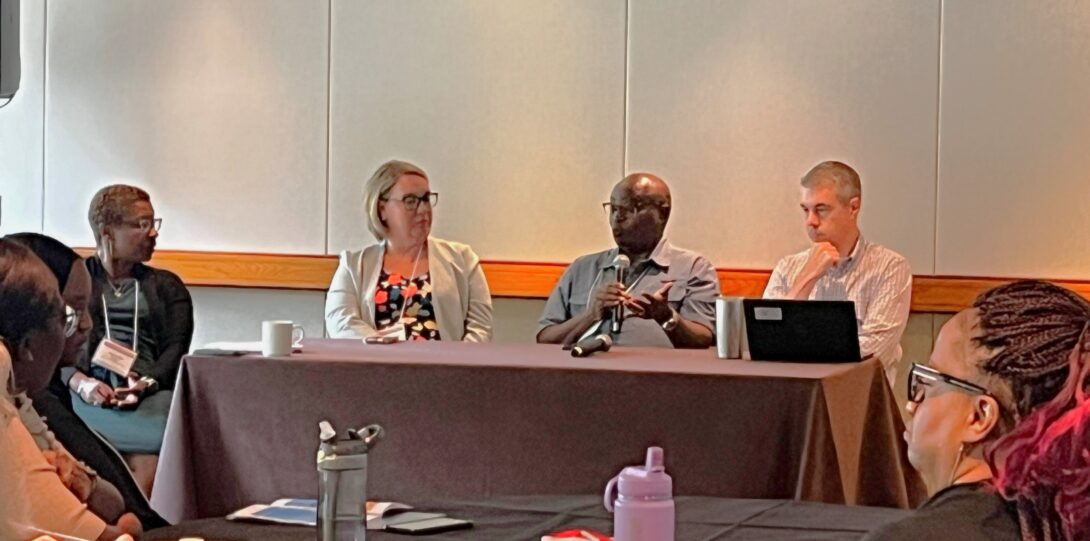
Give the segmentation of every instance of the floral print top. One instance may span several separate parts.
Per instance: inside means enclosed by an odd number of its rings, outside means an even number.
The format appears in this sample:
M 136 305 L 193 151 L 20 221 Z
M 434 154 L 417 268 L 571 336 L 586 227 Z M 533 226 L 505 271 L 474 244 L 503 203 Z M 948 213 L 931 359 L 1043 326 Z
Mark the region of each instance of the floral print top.
M 404 310 L 404 317 L 410 323 L 406 323 L 406 339 L 411 340 L 441 340 L 432 302 L 432 286 L 430 282 L 430 273 L 426 273 L 411 279 L 399 273 L 388 274 L 384 269 L 380 274 L 375 293 L 375 309 L 374 318 L 377 330 L 384 330 L 398 323 L 402 313 L 402 308 L 407 300 L 408 304 Z

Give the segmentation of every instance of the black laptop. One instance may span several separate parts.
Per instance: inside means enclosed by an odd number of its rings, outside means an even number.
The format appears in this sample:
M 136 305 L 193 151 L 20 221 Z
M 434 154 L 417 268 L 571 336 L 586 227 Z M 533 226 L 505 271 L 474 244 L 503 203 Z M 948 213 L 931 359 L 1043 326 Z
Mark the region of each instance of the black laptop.
M 743 299 L 746 330 L 751 360 L 825 363 L 858 362 L 861 358 L 855 309 L 853 301 L 812 301 L 757 299 Z

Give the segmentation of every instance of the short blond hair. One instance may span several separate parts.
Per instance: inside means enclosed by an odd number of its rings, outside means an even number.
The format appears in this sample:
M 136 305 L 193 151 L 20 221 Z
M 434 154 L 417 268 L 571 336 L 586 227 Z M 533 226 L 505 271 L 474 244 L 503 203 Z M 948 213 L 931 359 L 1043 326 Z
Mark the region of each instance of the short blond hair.
M 428 180 L 427 174 L 419 167 L 408 162 L 397 160 L 390 160 L 380 166 L 366 182 L 364 188 L 364 208 L 367 215 L 367 223 L 368 229 L 377 240 L 385 240 L 387 236 L 387 228 L 379 213 L 379 202 L 384 199 L 402 175 L 415 175 Z

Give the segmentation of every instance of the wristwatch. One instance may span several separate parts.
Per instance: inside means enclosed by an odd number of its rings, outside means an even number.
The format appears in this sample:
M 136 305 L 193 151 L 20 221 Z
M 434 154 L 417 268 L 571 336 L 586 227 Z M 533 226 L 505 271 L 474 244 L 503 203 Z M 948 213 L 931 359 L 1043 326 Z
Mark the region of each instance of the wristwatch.
M 662 329 L 667 332 L 673 331 L 678 325 L 680 321 L 680 317 L 676 310 L 671 307 L 671 315 L 669 319 L 661 324 Z

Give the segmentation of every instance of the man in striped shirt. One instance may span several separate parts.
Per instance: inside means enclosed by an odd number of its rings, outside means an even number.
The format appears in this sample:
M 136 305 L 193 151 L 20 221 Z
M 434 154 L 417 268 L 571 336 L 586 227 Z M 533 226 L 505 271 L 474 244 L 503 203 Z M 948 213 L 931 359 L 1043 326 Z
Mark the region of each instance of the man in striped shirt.
M 864 356 L 875 355 L 883 364 L 889 384 L 893 386 L 902 352 L 900 340 L 906 327 L 910 309 L 912 274 L 907 260 L 892 250 L 864 240 L 857 225 L 861 204 L 861 185 L 858 173 L 848 165 L 833 160 L 817 164 L 801 179 L 802 195 L 801 208 L 806 218 L 806 230 L 813 243 L 809 249 L 783 258 L 775 267 L 764 293 L 764 298 L 812 300 L 849 300 L 854 301 L 859 329 L 860 350 Z

